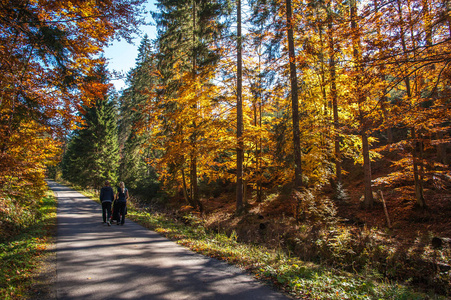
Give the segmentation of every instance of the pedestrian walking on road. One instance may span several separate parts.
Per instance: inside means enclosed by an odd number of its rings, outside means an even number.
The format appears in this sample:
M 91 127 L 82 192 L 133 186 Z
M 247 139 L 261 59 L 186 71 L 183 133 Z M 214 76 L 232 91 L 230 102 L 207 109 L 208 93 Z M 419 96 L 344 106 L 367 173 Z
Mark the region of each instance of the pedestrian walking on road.
M 117 207 L 120 217 L 120 225 L 124 225 L 125 220 L 126 208 L 126 204 L 128 197 L 129 199 L 129 194 L 127 189 L 125 186 L 124 182 L 120 182 L 120 183 L 116 197 Z M 119 222 L 116 224 L 119 225 Z
M 103 223 L 107 223 L 109 227 L 111 225 L 110 221 L 111 213 L 111 206 L 114 199 L 114 192 L 111 186 L 110 187 L 110 183 L 107 179 L 104 184 L 105 186 L 101 188 L 100 195 L 100 199 L 102 206 L 102 213 Z

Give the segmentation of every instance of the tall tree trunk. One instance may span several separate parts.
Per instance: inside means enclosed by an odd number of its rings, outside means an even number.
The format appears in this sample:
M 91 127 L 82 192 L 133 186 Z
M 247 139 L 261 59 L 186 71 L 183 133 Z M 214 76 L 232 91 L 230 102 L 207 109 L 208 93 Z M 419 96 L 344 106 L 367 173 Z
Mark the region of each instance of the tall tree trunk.
M 319 61 L 320 59 L 320 88 L 323 101 L 323 111 L 322 122 L 320 132 L 320 143 L 321 147 L 329 157 L 332 151 L 330 148 L 330 139 L 334 137 L 331 129 L 330 112 L 332 112 L 332 103 L 330 99 L 327 94 L 327 78 L 326 61 L 325 63 L 326 56 L 322 53 L 325 53 L 325 48 L 327 48 L 325 39 L 329 36 L 324 37 L 324 31 L 322 22 L 318 22 L 317 29 L 319 34 L 320 50 Z M 333 136 L 331 138 L 331 131 Z
M 357 74 L 355 79 L 357 90 L 357 98 L 359 109 L 360 132 L 362 143 L 362 152 L 364 163 L 363 162 L 364 180 L 364 185 L 365 189 L 364 196 L 364 207 L 368 209 L 373 207 L 374 200 L 372 195 L 371 176 L 371 163 L 369 153 L 369 146 L 367 130 L 367 122 L 363 106 L 365 101 L 365 97 L 362 88 L 362 78 L 363 68 L 361 56 L 360 34 L 357 22 L 357 11 L 356 0 L 351 0 L 350 5 L 350 11 L 353 48 L 353 58 Z
M 257 177 L 256 184 L 256 202 L 262 202 L 261 187 L 262 184 L 261 177 L 262 172 L 261 167 L 261 144 L 262 140 L 259 136 L 255 142 L 254 158 L 255 168 L 255 173 Z M 261 122 L 261 83 L 259 78 L 253 90 L 254 98 L 252 106 L 253 112 L 253 125 L 257 128 L 258 125 L 260 129 L 262 124 Z M 258 69 L 260 73 L 260 54 L 259 57 L 259 67 Z
M 416 202 L 418 206 L 423 208 L 426 206 L 424 197 L 423 192 L 423 185 L 420 178 L 419 173 L 419 168 L 418 157 L 419 147 L 417 147 L 416 129 L 412 125 L 411 130 L 411 142 L 412 152 L 413 170 Z M 408 51 L 405 39 L 405 33 L 403 25 L 405 23 L 403 19 L 401 1 L 399 0 L 397 2 L 400 27 L 400 33 L 401 43 L 406 61 L 409 59 L 408 55 Z M 404 80 L 406 87 L 406 93 L 409 99 L 411 99 L 413 94 L 409 76 L 406 76 Z M 411 36 L 413 36 L 412 22 L 408 22 L 411 30 Z M 410 11 L 410 2 L 409 4 L 409 13 Z
M 262 138 L 260 135 L 259 142 L 259 170 L 258 174 L 259 178 L 257 184 L 257 201 L 262 203 L 263 199 L 263 188 L 262 183 L 263 169 L 262 159 L 263 155 L 262 142 Z M 259 112 L 259 124 L 260 130 L 262 127 L 262 111 L 263 101 L 261 96 L 260 96 Z M 260 85 L 260 90 L 261 88 L 261 83 Z M 261 92 L 260 91 L 260 95 L 261 95 Z
M 186 180 L 183 167 L 180 170 L 182 177 L 182 182 L 183 186 L 182 189 L 185 201 L 191 206 L 194 208 L 195 208 L 195 204 L 192 200 L 192 199 L 189 194 L 187 190 L 187 187 Z
M 333 114 L 334 132 L 334 150 L 336 173 L 336 183 L 337 187 L 342 184 L 342 167 L 341 162 L 340 139 L 340 135 L 339 137 L 340 129 L 338 111 L 338 101 L 336 83 L 336 73 L 335 56 L 335 52 L 333 30 L 333 24 L 332 9 L 331 0 L 328 3 L 328 41 L 329 63 L 329 68 L 330 84 L 332 103 Z
M 197 177 L 197 126 L 196 122 L 197 116 L 197 103 L 193 103 L 193 108 L 196 115 L 193 121 L 192 125 L 194 129 L 191 136 L 190 173 L 191 197 L 194 204 L 197 209 L 202 212 L 203 210 L 199 197 Z M 193 15 L 192 13 L 193 25 L 192 41 L 193 45 L 192 70 L 193 83 L 195 84 L 197 79 L 197 64 L 196 41 L 196 2 L 197 1 L 193 0 Z
M 302 186 L 302 172 L 300 142 L 299 116 L 298 89 L 296 69 L 295 61 L 296 61 L 294 45 L 293 23 L 292 14 L 292 7 L 291 0 L 286 0 L 286 7 L 287 29 L 288 46 L 289 54 L 290 76 L 291 87 L 292 109 L 293 137 L 293 144 L 295 164 L 295 169 L 294 188 L 299 190 Z
M 262 127 L 262 107 L 263 103 L 262 94 L 262 87 L 261 64 L 261 54 L 259 49 L 258 54 L 258 77 L 256 97 L 257 97 L 256 105 L 258 108 L 258 113 L 256 106 L 255 118 L 255 127 L 259 126 L 260 131 Z M 256 159 L 257 175 L 258 177 L 257 182 L 256 195 L 256 199 L 258 203 L 262 202 L 262 176 L 263 172 L 262 167 L 262 139 L 261 132 L 256 145 Z M 261 42 L 259 48 L 261 50 Z
M 236 211 L 239 215 L 243 210 L 243 162 L 244 144 L 242 139 L 243 131 L 243 119 L 242 96 L 242 47 L 241 24 L 241 0 L 237 0 L 237 134 L 237 167 L 236 190 Z

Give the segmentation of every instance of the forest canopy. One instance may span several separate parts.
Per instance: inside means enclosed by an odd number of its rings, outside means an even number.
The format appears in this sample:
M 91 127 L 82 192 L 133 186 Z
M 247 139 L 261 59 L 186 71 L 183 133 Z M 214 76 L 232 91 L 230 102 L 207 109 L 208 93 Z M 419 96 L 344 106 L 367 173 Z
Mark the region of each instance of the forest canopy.
M 431 0 L 365 1 L 280 1 L 276 0 L 226 1 L 182 1 L 158 0 L 153 15 L 158 31 L 156 39 L 142 38 L 135 67 L 127 74 L 127 87 L 118 95 L 112 91 L 101 54 L 105 46 L 115 38 L 130 39 L 140 24 L 143 0 L 129 1 L 1 1 L 1 85 L 2 93 L 0 121 L 1 151 L 0 179 L 4 195 L 20 197 L 42 189 L 45 167 L 62 161 L 62 153 L 66 153 L 62 166 L 64 176 L 74 182 L 97 188 L 104 179 L 124 181 L 144 196 L 153 197 L 160 191 L 168 195 L 181 194 L 189 205 L 202 211 L 202 200 L 236 186 L 237 210 L 241 210 L 250 196 L 261 203 L 271 190 L 285 187 L 316 194 L 332 187 L 334 199 L 345 198 L 344 190 L 355 178 L 349 172 L 360 165 L 362 206 L 371 209 L 375 190 L 396 188 L 418 207 L 427 207 L 426 191 L 445 188 L 449 185 L 450 105 L 449 45 L 451 33 L 450 12 L 446 2 Z M 371 165 L 380 160 L 387 162 L 386 172 L 374 172 Z M 93 161 L 80 163 L 88 155 Z

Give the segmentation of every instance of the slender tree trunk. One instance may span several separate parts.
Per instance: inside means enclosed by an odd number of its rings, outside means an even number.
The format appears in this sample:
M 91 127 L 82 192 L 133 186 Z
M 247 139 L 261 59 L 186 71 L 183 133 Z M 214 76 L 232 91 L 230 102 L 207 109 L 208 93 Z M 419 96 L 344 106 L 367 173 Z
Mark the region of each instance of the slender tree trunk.
M 416 202 L 418 206 L 423 208 L 426 206 L 422 187 L 423 185 L 420 179 L 419 173 L 419 169 L 418 158 L 419 146 L 417 149 L 416 130 L 412 125 L 411 130 L 411 144 L 412 150 L 413 170 L 415 190 Z M 404 23 L 402 12 L 401 1 L 399 0 L 397 1 L 398 9 L 398 13 L 400 24 L 400 33 L 401 43 L 403 50 L 405 59 L 408 60 L 408 51 L 407 46 L 405 40 L 405 33 L 403 25 Z M 406 93 L 409 99 L 411 99 L 413 94 L 410 79 L 407 75 L 404 80 L 406 87 Z M 408 22 L 411 30 L 411 35 L 413 36 L 412 26 L 412 22 Z M 409 4 L 409 13 L 410 11 L 410 2 Z
M 261 47 L 259 47 L 258 56 L 258 78 L 256 96 L 256 101 L 254 125 L 255 127 L 259 126 L 260 131 L 262 127 L 262 96 L 261 61 L 261 55 L 260 51 Z M 263 172 L 262 169 L 262 138 L 260 132 L 259 136 L 260 135 L 256 144 L 256 160 L 257 174 L 256 199 L 258 203 L 262 202 L 262 179 L 261 177 Z
M 243 119 L 242 96 L 242 47 L 241 24 L 241 0 L 237 0 L 237 134 L 237 167 L 236 190 L 236 211 L 239 215 L 243 209 L 243 160 L 244 144 L 242 139 L 243 129 Z
M 195 114 L 196 114 L 192 125 L 195 128 L 191 136 L 190 173 L 191 197 L 194 204 L 197 209 L 201 212 L 203 211 L 203 208 L 199 198 L 198 186 L 197 177 L 197 126 L 196 122 L 197 116 L 197 103 L 194 103 L 193 107 Z M 192 33 L 193 53 L 192 62 L 193 67 L 192 71 L 193 83 L 196 83 L 197 77 L 197 64 L 196 41 L 196 1 L 194 0 L 193 3 L 193 12 L 192 16 L 193 22 L 193 35 Z
M 360 35 L 357 20 L 357 11 L 356 0 L 351 0 L 350 5 L 351 26 L 353 43 L 353 58 L 356 66 L 355 66 L 357 73 L 355 80 L 357 89 L 357 98 L 359 109 L 360 132 L 362 143 L 362 153 L 364 161 L 363 167 L 364 175 L 364 185 L 365 189 L 364 196 L 364 207 L 368 209 L 373 207 L 374 200 L 372 195 L 371 176 L 371 163 L 369 153 L 369 146 L 367 130 L 367 122 L 363 106 L 365 101 L 365 97 L 362 90 L 362 76 L 363 70 L 360 47 Z
M 183 167 L 182 169 L 181 167 L 180 171 L 182 176 L 182 181 L 183 187 L 182 187 L 184 198 L 187 203 L 194 208 L 195 206 L 195 204 L 193 203 L 191 198 L 189 194 L 188 195 L 186 180 Z
M 261 157 L 260 155 L 261 137 L 258 137 L 255 143 L 254 157 L 255 161 L 255 168 L 256 172 L 255 173 L 257 177 L 256 184 L 256 191 L 257 197 L 256 202 L 262 202 L 261 193 L 261 177 L 260 179 L 261 173 Z M 261 87 L 259 86 L 260 82 L 258 82 L 254 91 L 254 100 L 252 105 L 254 117 L 253 124 L 255 127 L 260 126 L 261 129 L 261 119 L 259 123 L 259 118 L 261 118 L 261 104 L 259 104 L 259 98 L 260 96 L 259 91 Z M 260 55 L 259 58 L 260 60 Z
M 299 190 L 302 186 L 302 171 L 300 143 L 299 115 L 298 87 L 295 61 L 296 61 L 294 45 L 293 20 L 292 17 L 292 7 L 291 0 L 286 0 L 287 33 L 289 54 L 290 76 L 291 87 L 292 107 L 293 136 L 293 144 L 295 164 L 295 169 L 294 188 Z
M 190 178 L 191 192 L 193 203 L 194 203 L 196 208 L 202 211 L 202 207 L 199 198 L 198 188 L 197 177 L 197 156 L 196 149 L 193 149 L 193 152 L 191 153 L 190 168 Z M 193 142 L 193 146 L 195 147 L 196 146 L 195 142 Z
M 259 173 L 259 144 L 258 137 L 254 142 L 254 150 L 253 163 L 255 167 L 255 175 L 257 176 L 256 183 L 256 191 L 258 195 L 259 181 L 258 175 Z M 254 90 L 253 101 L 252 105 L 253 115 L 253 124 L 256 129 L 258 122 L 258 114 L 257 110 L 258 102 L 258 94 L 256 90 Z M 246 193 L 244 193 L 244 194 L 246 198 Z M 245 186 L 246 188 L 246 183 Z
M 319 57 L 320 61 L 320 87 L 324 105 L 323 112 L 323 117 L 320 132 L 320 137 L 321 147 L 328 155 L 331 153 L 329 140 L 331 139 L 331 131 L 330 124 L 331 126 L 330 117 L 330 111 L 332 111 L 331 101 L 328 98 L 326 89 L 327 85 L 326 72 L 327 72 L 326 68 L 325 55 L 323 55 L 327 46 L 323 45 L 326 43 L 323 34 L 324 30 L 322 25 L 324 24 L 318 23 L 317 28 L 319 34 L 320 48 L 320 53 Z
M 260 133 L 259 142 L 259 150 L 258 155 L 259 153 L 259 170 L 258 175 L 259 177 L 257 185 L 257 201 L 262 203 L 263 199 L 263 184 L 262 180 L 263 172 L 263 159 L 262 161 L 263 155 L 263 150 L 262 143 L 263 139 Z M 260 98 L 259 107 L 259 127 L 261 130 L 262 126 L 262 118 L 263 100 L 263 96 L 262 89 L 263 85 L 262 80 L 262 76 L 259 76 L 259 100 Z M 261 54 L 259 57 L 259 69 L 261 69 Z
M 262 145 L 262 137 L 260 137 L 259 140 L 259 170 L 258 174 L 259 178 L 257 184 L 257 201 L 262 203 L 263 199 L 263 188 L 262 183 L 263 169 L 262 158 L 263 154 Z M 260 97 L 259 114 L 259 127 L 262 128 L 262 108 L 263 104 L 262 101 L 262 97 Z
M 328 4 L 328 41 L 329 63 L 329 68 L 330 84 L 332 103 L 333 114 L 334 132 L 334 151 L 336 171 L 336 185 L 338 186 L 342 184 L 342 169 L 341 162 L 340 139 L 340 135 L 339 137 L 340 129 L 338 111 L 338 101 L 336 83 L 336 77 L 335 54 L 334 40 L 333 31 L 333 26 L 332 7 L 331 0 Z

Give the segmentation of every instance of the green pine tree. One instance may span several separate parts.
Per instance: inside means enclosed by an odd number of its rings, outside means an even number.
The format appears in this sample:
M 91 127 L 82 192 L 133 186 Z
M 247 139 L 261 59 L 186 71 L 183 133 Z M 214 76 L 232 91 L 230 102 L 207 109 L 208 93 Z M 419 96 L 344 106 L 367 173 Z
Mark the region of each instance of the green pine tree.
M 99 188 L 103 185 L 104 180 L 109 180 L 114 183 L 118 180 L 117 170 L 119 166 L 118 132 L 117 127 L 117 111 L 114 99 L 109 94 L 107 89 L 102 98 L 97 97 L 93 99 L 94 103 L 91 107 L 86 108 L 86 112 L 82 117 L 84 124 L 80 129 L 75 131 L 68 144 L 66 152 L 63 158 L 63 178 L 81 186 Z M 90 83 L 94 82 L 104 84 L 108 81 L 107 73 L 104 65 L 99 65 L 95 71 L 94 75 L 86 79 Z
M 154 195 L 158 187 L 157 179 L 152 167 L 147 162 L 150 156 L 153 152 L 147 147 L 145 143 L 148 138 L 150 133 L 145 129 L 148 116 L 145 112 L 145 107 L 148 101 L 152 101 L 153 97 L 150 92 L 155 88 L 158 78 L 151 73 L 156 69 L 152 45 L 147 35 L 145 35 L 138 50 L 138 56 L 136 60 L 136 66 L 128 74 L 127 82 L 129 87 L 124 91 L 120 99 L 119 142 L 120 140 L 121 156 L 119 174 L 121 181 L 126 182 L 128 186 L 137 192 L 150 196 Z M 138 132 L 137 128 L 143 129 Z

